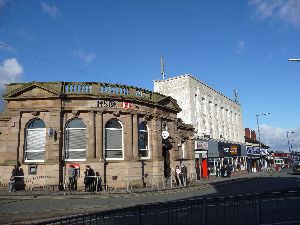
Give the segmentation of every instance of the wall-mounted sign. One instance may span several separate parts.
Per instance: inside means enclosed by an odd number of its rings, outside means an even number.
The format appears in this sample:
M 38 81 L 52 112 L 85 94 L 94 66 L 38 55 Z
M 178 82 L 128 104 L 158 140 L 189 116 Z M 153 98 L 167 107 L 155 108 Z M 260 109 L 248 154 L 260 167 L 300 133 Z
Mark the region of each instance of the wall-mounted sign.
M 261 151 L 260 151 L 259 147 L 247 147 L 247 154 L 250 155 L 255 155 L 260 156 L 261 155 Z
M 228 143 L 220 142 L 218 144 L 219 153 L 220 157 L 228 157 L 241 156 L 241 146 L 237 144 Z
M 97 107 L 102 108 L 117 108 L 117 103 L 115 101 L 111 100 L 98 100 L 97 103 Z
M 162 133 L 162 137 L 163 139 L 167 139 L 169 136 L 169 132 L 167 131 L 163 131 Z
M 28 174 L 31 175 L 36 175 L 37 173 L 37 165 L 29 165 L 28 168 Z
M 133 108 L 132 107 L 132 103 L 126 102 L 122 102 L 122 108 L 127 109 Z
M 206 141 L 200 140 L 196 140 L 195 143 L 195 149 L 209 150 L 208 149 L 208 142 Z
M 118 108 L 129 109 L 133 107 L 133 104 L 128 102 L 119 102 L 112 100 L 97 100 L 97 107 L 102 108 Z

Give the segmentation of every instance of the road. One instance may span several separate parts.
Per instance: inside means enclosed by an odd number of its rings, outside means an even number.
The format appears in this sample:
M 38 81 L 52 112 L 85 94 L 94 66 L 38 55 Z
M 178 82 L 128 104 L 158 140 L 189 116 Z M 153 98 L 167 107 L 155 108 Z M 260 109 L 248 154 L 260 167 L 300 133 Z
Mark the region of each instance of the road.
M 290 174 L 289 171 L 282 171 L 279 173 L 272 174 L 258 173 L 249 178 L 225 178 L 220 182 L 202 182 L 196 186 L 185 188 L 161 191 L 140 193 L 120 194 L 88 195 L 72 195 L 30 196 L 0 196 L 0 215 L 1 219 L 0 224 L 26 224 L 32 221 L 48 218 L 54 218 L 100 211 L 131 206 L 138 204 L 169 201 L 174 200 L 198 197 L 211 197 L 237 195 L 241 195 L 249 193 L 259 193 L 279 190 L 300 188 L 300 176 Z

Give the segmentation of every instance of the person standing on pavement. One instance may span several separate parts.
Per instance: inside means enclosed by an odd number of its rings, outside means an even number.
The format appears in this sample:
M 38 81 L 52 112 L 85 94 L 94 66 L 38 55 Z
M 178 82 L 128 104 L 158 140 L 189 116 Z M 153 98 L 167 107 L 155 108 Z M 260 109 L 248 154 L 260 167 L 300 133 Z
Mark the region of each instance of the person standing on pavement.
M 93 169 L 88 165 L 86 167 L 86 171 L 84 172 L 85 176 L 84 181 L 85 187 L 85 191 L 89 191 L 90 192 L 94 190 L 94 180 L 95 180 L 94 178 L 95 174 Z
M 178 165 L 177 164 L 175 171 L 172 167 L 172 169 L 175 173 L 176 184 L 177 186 L 181 186 L 182 185 L 181 182 L 181 170 L 180 170 Z
M 222 165 L 220 170 L 221 174 L 221 178 L 224 178 L 225 176 L 225 167 L 226 166 Z
M 8 184 L 9 190 L 9 192 L 12 192 L 16 190 L 15 187 L 15 176 L 17 176 L 17 166 L 15 165 L 13 170 L 12 171 L 10 179 Z
M 187 174 L 187 167 L 183 164 L 182 163 L 181 170 L 181 184 L 184 186 L 186 186 L 187 182 L 186 184 Z
M 69 189 L 72 191 L 76 190 L 75 189 L 75 184 L 76 174 L 75 167 L 72 165 L 70 165 L 68 170 L 69 184 Z
M 227 171 L 227 177 L 230 178 L 231 174 L 232 166 L 231 165 L 227 165 L 226 169 L 227 169 L 226 173 Z
M 96 172 L 96 185 L 95 186 L 97 191 L 102 191 L 102 180 L 100 175 L 99 172 Z

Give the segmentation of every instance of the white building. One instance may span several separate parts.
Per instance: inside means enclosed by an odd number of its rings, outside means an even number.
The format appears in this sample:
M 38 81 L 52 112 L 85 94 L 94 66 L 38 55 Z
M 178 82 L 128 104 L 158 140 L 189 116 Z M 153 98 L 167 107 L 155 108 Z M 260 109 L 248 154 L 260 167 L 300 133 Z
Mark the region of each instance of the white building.
M 241 105 L 225 96 L 192 76 L 192 75 L 187 74 L 185 75 L 179 76 L 163 80 L 158 80 L 154 81 L 154 91 L 166 95 L 170 96 L 177 100 L 178 105 L 182 108 L 182 112 L 178 113 L 178 117 L 182 119 L 184 123 L 191 124 L 194 126 L 197 138 L 203 139 L 206 138 L 212 139 L 217 141 L 239 143 L 245 143 L 244 135 L 244 131 L 242 123 L 242 116 Z

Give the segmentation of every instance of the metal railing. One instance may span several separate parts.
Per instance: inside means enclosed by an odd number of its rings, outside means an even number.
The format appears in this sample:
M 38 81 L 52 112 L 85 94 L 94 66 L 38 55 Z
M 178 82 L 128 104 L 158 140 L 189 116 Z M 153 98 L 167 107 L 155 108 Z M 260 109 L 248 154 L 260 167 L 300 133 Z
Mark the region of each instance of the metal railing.
M 63 82 L 63 93 L 66 94 L 81 94 L 104 95 L 114 95 L 143 98 L 148 100 L 155 101 L 165 98 L 167 96 L 144 89 L 132 86 L 123 85 L 119 84 L 104 83 L 88 82 Z
M 84 184 L 85 175 L 77 176 L 76 183 L 76 191 L 90 190 L 88 192 L 99 192 L 99 190 L 108 192 L 113 193 L 136 192 L 140 191 L 161 190 L 168 189 L 177 188 L 175 175 L 174 177 L 173 173 L 167 180 L 163 175 L 151 175 L 149 174 L 145 176 L 139 175 L 141 176 L 130 176 L 118 177 L 118 179 L 114 181 L 110 181 L 109 185 L 105 185 L 103 177 L 97 176 L 88 176 L 94 179 L 88 186 Z M 189 186 L 195 184 L 196 178 L 196 173 L 188 173 L 186 178 L 183 183 L 180 187 L 185 186 Z M 63 186 L 63 190 L 66 191 L 71 190 L 71 186 L 68 175 L 65 175 L 64 183 Z M 111 184 L 115 181 L 119 186 L 118 188 L 114 188 Z M 107 177 L 113 177 L 113 175 L 107 175 Z M 100 178 L 101 183 L 98 184 Z M 98 188 L 100 184 L 101 188 Z
M 70 217 L 68 218 L 53 220 L 47 222 L 37 223 L 35 225 L 77 224 L 106 225 L 162 225 L 225 225 L 277 225 L 281 224 L 300 225 L 300 190 L 295 191 L 275 192 L 260 194 L 254 194 L 214 198 L 197 198 L 159 203 L 146 204 L 125 208 L 84 215 Z
M 44 176 L 31 175 L 27 176 L 13 176 L 13 180 L 7 179 L 1 179 L 0 188 L 4 188 L 11 191 L 17 191 L 24 190 L 28 191 L 41 190 L 47 191 L 51 190 L 54 191 L 54 189 L 58 189 L 58 185 L 52 185 L 50 184 L 54 183 L 55 177 L 51 176 Z

